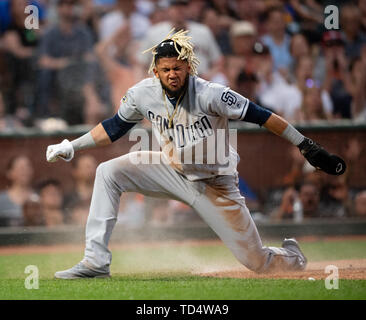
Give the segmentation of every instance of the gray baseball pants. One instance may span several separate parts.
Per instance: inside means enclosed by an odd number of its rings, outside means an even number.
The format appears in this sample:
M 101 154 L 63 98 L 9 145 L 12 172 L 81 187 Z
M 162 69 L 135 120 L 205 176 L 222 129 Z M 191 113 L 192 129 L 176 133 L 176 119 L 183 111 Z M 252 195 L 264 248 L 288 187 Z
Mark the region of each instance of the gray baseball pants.
M 108 272 L 112 257 L 108 245 L 109 240 L 116 222 L 120 199 L 122 192 L 138 192 L 148 196 L 173 199 L 181 201 L 191 206 L 215 232 L 243 265 L 256 272 L 281 271 L 302 269 L 301 259 L 298 255 L 284 248 L 270 247 L 263 246 L 255 224 L 245 204 L 245 199 L 240 195 L 237 176 L 222 176 L 193 182 L 188 180 L 176 171 L 168 164 L 135 164 L 131 162 L 130 153 L 100 164 L 97 169 L 90 210 L 86 227 L 86 245 L 84 259 L 94 267 Z M 138 155 L 150 156 L 157 153 L 148 151 L 138 151 Z

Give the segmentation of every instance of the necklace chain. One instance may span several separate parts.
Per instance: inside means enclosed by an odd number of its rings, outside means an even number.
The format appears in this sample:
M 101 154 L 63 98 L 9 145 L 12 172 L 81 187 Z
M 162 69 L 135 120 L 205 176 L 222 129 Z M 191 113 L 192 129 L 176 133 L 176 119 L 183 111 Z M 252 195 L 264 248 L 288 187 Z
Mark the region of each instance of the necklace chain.
M 171 116 L 169 114 L 169 110 L 167 104 L 166 97 L 166 93 L 164 88 L 163 90 L 164 101 L 165 109 L 166 107 L 169 122 L 169 126 L 168 124 L 169 130 L 172 126 L 173 118 L 174 118 L 178 110 L 179 106 L 179 104 L 183 95 L 184 91 L 181 93 L 178 99 L 174 110 Z

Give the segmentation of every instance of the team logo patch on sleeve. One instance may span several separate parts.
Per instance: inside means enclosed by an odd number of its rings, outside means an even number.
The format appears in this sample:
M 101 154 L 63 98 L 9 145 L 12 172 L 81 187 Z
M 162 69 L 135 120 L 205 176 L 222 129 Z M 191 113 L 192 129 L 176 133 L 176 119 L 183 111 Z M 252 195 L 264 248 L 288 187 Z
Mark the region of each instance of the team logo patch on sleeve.
M 226 103 L 228 107 L 235 108 L 240 108 L 241 103 L 237 103 L 238 101 L 237 97 L 231 92 L 230 91 L 226 91 L 222 93 L 221 100 L 225 103 Z
M 127 103 L 127 96 L 126 95 L 122 97 L 121 102 L 122 103 Z

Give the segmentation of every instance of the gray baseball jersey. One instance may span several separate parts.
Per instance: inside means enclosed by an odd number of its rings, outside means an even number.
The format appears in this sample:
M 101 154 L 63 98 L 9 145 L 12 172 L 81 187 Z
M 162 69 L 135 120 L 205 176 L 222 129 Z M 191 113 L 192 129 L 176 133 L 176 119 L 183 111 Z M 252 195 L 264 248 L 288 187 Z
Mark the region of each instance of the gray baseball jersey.
M 149 78 L 143 80 L 131 88 L 122 99 L 118 113 L 121 119 L 127 122 L 137 122 L 145 118 L 151 122 L 154 134 L 159 143 L 166 160 L 179 172 L 192 181 L 208 178 L 219 175 L 230 175 L 235 174 L 239 157 L 234 147 L 230 145 L 230 139 L 228 127 L 228 119 L 243 120 L 249 104 L 249 100 L 228 88 L 218 84 L 212 83 L 195 76 L 189 76 L 188 88 L 176 109 L 176 113 L 173 119 L 171 128 L 169 128 L 169 119 L 174 111 L 174 106 L 164 94 L 160 81 L 156 78 Z

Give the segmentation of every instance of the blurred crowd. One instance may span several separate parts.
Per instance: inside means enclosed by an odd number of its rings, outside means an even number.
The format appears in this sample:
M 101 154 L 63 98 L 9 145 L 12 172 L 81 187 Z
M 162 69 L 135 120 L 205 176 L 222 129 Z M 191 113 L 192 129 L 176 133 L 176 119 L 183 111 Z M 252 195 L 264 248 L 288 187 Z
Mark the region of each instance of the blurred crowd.
M 347 164 L 347 169 L 346 173 L 340 176 L 333 176 L 317 170 L 306 161 L 299 151 L 297 147 L 292 147 L 291 153 L 292 164 L 287 173 L 280 182 L 281 187 L 264 191 L 265 200 L 259 205 L 259 209 L 266 214 L 264 215 L 259 214 L 259 220 L 274 221 L 285 221 L 301 222 L 305 220 L 314 218 L 329 219 L 362 218 L 366 218 L 366 189 L 350 187 L 351 183 L 350 176 L 354 173 L 355 163 L 361 159 L 363 151 L 361 146 L 358 140 L 354 138 L 348 141 L 341 153 Z
M 51 177 L 34 183 L 35 169 L 31 159 L 24 155 L 19 155 L 9 160 L 6 170 L 7 189 L 0 191 L 0 227 L 13 226 L 38 226 L 53 227 L 69 225 L 78 226 L 85 226 L 87 220 L 93 189 L 95 174 L 98 163 L 94 157 L 89 154 L 82 154 L 72 162 L 71 175 L 73 182 L 71 189 L 65 190 L 60 181 Z M 265 190 L 265 194 L 257 193 L 250 188 L 243 179 L 239 176 L 239 188 L 254 219 L 258 221 L 288 221 L 301 222 L 311 218 L 322 218 L 343 219 L 353 218 L 366 219 L 366 189 L 351 189 L 348 185 L 348 174 L 340 176 L 330 176 L 315 170 L 307 163 L 295 147 L 291 153 L 293 164 L 288 173 L 283 179 L 282 183 L 283 187 L 272 190 Z M 187 205 L 174 200 L 151 198 L 135 193 L 123 193 L 117 218 L 117 223 L 128 228 L 138 228 L 144 226 L 165 226 L 201 223 L 202 219 Z M 347 147 L 345 154 L 346 159 L 352 171 L 352 164 L 359 157 L 360 151 L 357 140 L 353 140 Z
M 200 77 L 228 86 L 257 103 L 279 114 L 292 123 L 304 123 L 348 119 L 357 122 L 366 122 L 366 0 L 349 1 L 305 0 L 189 0 L 0 0 L 0 133 L 26 127 L 68 126 L 81 124 L 94 125 L 115 113 L 126 90 L 146 76 L 152 55 L 141 53 L 161 41 L 172 28 L 189 30 L 200 62 L 198 70 Z M 31 159 L 21 155 L 9 161 L 6 173 L 8 188 L 0 193 L 0 225 L 51 226 L 68 224 L 84 225 L 87 217 L 97 162 L 89 155 L 81 156 L 73 161 L 72 176 L 75 185 L 71 193 L 63 189 L 59 181 L 51 179 L 32 186 L 34 172 Z M 366 217 L 366 190 L 349 188 L 349 174 L 339 177 L 330 177 L 311 169 L 295 147 L 292 157 L 293 164 L 281 184 L 284 188 L 255 193 L 242 180 L 240 187 L 254 218 L 275 221 L 290 219 L 297 221 L 317 217 Z M 121 203 L 118 222 L 132 227 L 144 224 L 168 225 L 174 222 L 201 220 L 189 207 L 174 201 L 164 202 L 129 193 Z M 339 8 L 339 30 L 327 30 L 324 25 L 324 9 L 329 3 Z M 350 169 L 362 152 L 358 140 L 350 140 L 343 154 Z M 30 14 L 24 11 L 29 4 L 37 8 L 39 28 L 27 29 L 24 22 Z
M 88 154 L 83 154 L 72 162 L 71 177 L 73 181 L 72 188 L 67 191 L 58 179 L 49 178 L 39 181 L 34 186 L 35 169 L 31 159 L 25 155 L 19 155 L 9 160 L 6 170 L 7 189 L 0 191 L 0 227 L 34 226 L 55 227 L 71 225 L 72 226 L 85 226 L 89 212 L 89 208 L 93 190 L 95 174 L 98 163 L 94 157 Z M 165 226 L 180 223 L 193 223 L 200 220 L 196 213 L 188 206 L 177 201 L 156 199 L 148 197 L 135 193 L 123 193 L 121 199 L 117 223 L 128 228 L 138 228 L 146 225 L 159 226 Z
M 24 126 L 42 126 L 47 119 L 58 119 L 61 126 L 84 124 L 94 125 L 103 119 L 114 114 L 121 98 L 128 88 L 146 76 L 152 55 L 141 53 L 161 41 L 172 28 L 190 30 L 196 53 L 200 61 L 199 74 L 203 78 L 226 85 L 294 123 L 313 121 L 330 121 L 336 119 L 366 120 L 366 0 L 349 1 L 307 0 L 134 0 L 0 0 L 0 131 L 12 130 Z M 339 30 L 327 30 L 324 25 L 324 8 L 331 3 L 339 8 Z M 26 29 L 25 22 L 35 10 L 24 12 L 27 5 L 35 6 L 39 18 L 38 29 Z

